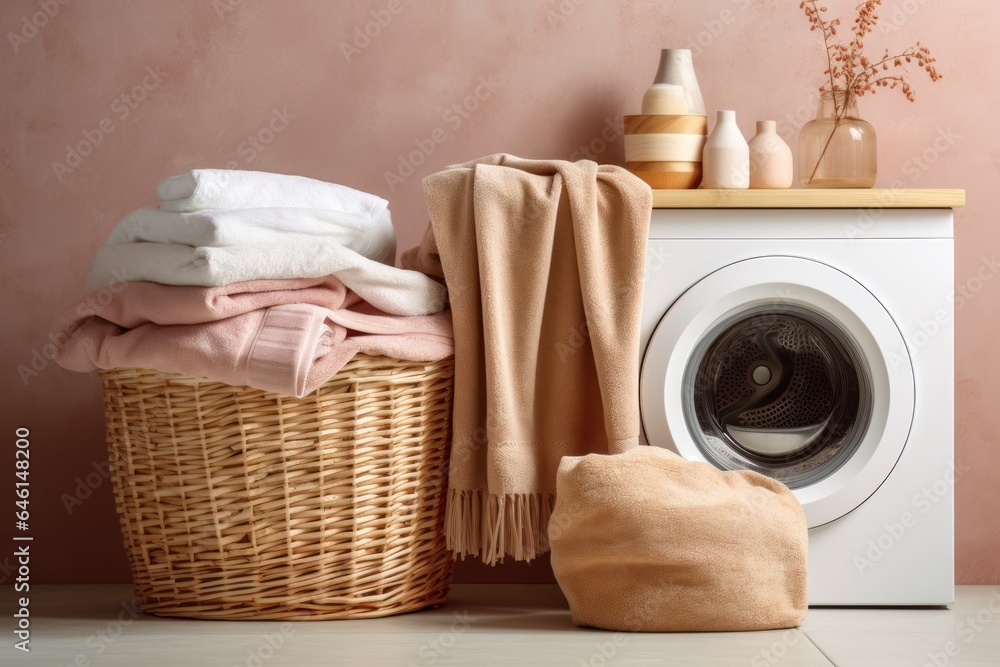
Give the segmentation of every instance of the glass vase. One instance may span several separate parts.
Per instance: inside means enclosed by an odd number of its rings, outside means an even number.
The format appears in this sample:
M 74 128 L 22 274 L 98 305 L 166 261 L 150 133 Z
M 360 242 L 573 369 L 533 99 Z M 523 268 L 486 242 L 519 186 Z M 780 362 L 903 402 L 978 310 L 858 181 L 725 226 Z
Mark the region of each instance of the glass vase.
M 872 188 L 876 180 L 877 155 L 876 136 L 873 126 L 858 116 L 856 97 L 843 91 L 823 91 L 816 119 L 806 124 L 799 133 L 799 156 L 800 182 L 803 188 Z

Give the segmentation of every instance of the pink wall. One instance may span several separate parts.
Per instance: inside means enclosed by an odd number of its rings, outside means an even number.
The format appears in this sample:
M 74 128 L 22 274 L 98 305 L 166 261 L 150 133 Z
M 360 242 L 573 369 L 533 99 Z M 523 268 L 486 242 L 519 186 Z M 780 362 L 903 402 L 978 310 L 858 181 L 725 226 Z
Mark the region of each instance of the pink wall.
M 139 0 L 125 4 L 106 0 L 7 0 L 0 9 L 4 53 L 0 69 L 0 309 L 5 317 L 0 333 L 0 434 L 10 444 L 17 424 L 32 428 L 32 531 L 36 537 L 35 582 L 118 582 L 128 577 L 108 483 L 93 471 L 104 458 L 100 389 L 97 377 L 70 373 L 50 364 L 25 382 L 17 369 L 44 351 L 47 327 L 59 307 L 79 292 L 87 261 L 114 224 L 129 210 L 154 202 L 154 186 L 162 177 L 196 167 L 234 167 L 302 174 L 375 192 L 389 199 L 403 249 L 416 243 L 426 224 L 419 179 L 445 165 L 501 150 L 529 157 L 588 157 L 623 164 L 622 140 L 612 128 L 623 113 L 635 113 L 662 46 L 691 47 L 710 115 L 718 108 L 735 108 L 748 137 L 757 118 L 777 118 L 780 131 L 793 146 L 798 127 L 811 117 L 823 62 L 819 45 L 794 0 L 619 1 L 569 0 L 370 0 L 353 2 L 234 0 Z M 871 45 L 906 45 L 918 38 L 933 49 L 945 78 L 937 84 L 916 76 L 917 104 L 890 93 L 862 100 L 861 111 L 880 132 L 880 186 L 966 187 L 970 208 L 957 212 L 957 282 L 965 285 L 997 250 L 996 210 L 1000 209 L 1000 134 L 995 130 L 1000 94 L 992 68 L 1000 18 L 994 0 L 887 0 L 881 18 L 894 29 L 873 35 Z M 999 279 L 973 293 L 957 314 L 957 457 L 969 470 L 958 482 L 958 581 L 1000 583 L 1000 499 L 997 494 L 1000 358 L 996 329 Z M 548 576 L 545 563 L 506 568 L 500 576 L 534 578 Z M 847 10 L 856 0 L 826 0 L 832 11 Z M 0 578 L 10 580 L 8 561 L 0 551 Z M 67 146 L 81 144 L 86 156 L 67 156 Z M 375 35 L 345 49 L 366 27 Z M 466 567 L 465 578 L 481 576 L 484 568 Z

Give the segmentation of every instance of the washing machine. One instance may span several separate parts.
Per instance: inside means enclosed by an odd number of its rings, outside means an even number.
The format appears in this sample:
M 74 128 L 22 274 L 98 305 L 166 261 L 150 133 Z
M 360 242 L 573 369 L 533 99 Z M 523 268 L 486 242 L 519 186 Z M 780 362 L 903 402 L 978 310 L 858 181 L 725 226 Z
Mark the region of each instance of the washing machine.
M 821 209 L 654 209 L 651 222 L 642 313 L 640 396 L 644 444 L 669 448 L 690 460 L 707 462 L 723 470 L 749 469 L 784 482 L 802 502 L 809 527 L 809 601 L 812 606 L 947 605 L 954 601 L 953 487 L 962 472 L 953 457 L 953 360 L 954 338 L 953 216 L 951 209 Z

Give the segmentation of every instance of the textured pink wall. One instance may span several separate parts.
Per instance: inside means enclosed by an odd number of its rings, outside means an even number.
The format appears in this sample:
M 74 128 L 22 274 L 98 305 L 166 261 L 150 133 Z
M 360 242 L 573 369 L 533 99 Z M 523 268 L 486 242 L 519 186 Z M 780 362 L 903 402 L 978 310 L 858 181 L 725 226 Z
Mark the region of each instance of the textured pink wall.
M 708 110 L 735 108 L 748 137 L 757 118 L 774 118 L 793 147 L 798 127 L 811 117 L 822 65 L 820 48 L 794 0 L 609 1 L 581 0 L 369 0 L 356 2 L 233 0 L 139 0 L 123 4 L 106 0 L 7 0 L 0 9 L 4 39 L 0 78 L 0 246 L 0 434 L 12 444 L 15 425 L 28 425 L 32 432 L 32 518 L 35 541 L 34 581 L 121 581 L 128 577 L 108 484 L 95 469 L 105 457 L 98 378 L 66 372 L 51 364 L 23 381 L 17 367 L 43 364 L 47 327 L 58 308 L 79 292 L 88 258 L 126 211 L 154 202 L 154 186 L 162 177 L 196 167 L 234 167 L 302 174 L 376 192 L 390 200 L 403 249 L 416 243 L 426 224 L 419 178 L 448 164 L 501 150 L 529 157 L 586 157 L 622 164 L 624 149 L 614 126 L 623 113 L 634 113 L 653 75 L 660 47 L 692 47 Z M 1000 143 L 995 114 L 1000 105 L 995 69 L 1000 17 L 994 0 L 887 0 L 882 19 L 894 29 L 875 33 L 871 45 L 907 45 L 917 38 L 933 48 L 946 79 L 935 85 L 916 76 L 917 104 L 890 93 L 862 100 L 861 111 L 880 132 L 880 186 L 965 187 L 970 206 L 957 214 L 957 282 L 966 284 L 1000 242 L 994 214 L 1000 207 Z M 958 581 L 1000 583 L 1000 500 L 997 493 L 1000 386 L 1000 349 L 996 332 L 999 280 L 985 283 L 957 312 L 957 458 L 970 469 L 958 482 Z M 500 577 L 546 577 L 545 563 L 507 568 Z M 0 552 L 0 580 L 10 580 L 10 559 Z M 856 0 L 826 0 L 832 11 L 847 10 Z M 13 501 L 9 472 L 0 497 Z M 466 568 L 465 577 L 481 576 L 482 568 Z

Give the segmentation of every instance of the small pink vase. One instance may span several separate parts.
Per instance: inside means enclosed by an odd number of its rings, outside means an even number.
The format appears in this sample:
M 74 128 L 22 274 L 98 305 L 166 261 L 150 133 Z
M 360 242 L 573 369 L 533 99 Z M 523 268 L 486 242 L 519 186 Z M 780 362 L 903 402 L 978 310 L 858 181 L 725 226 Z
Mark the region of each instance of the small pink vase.
M 776 121 L 757 121 L 757 134 L 749 141 L 750 159 L 750 188 L 761 189 L 788 189 L 793 183 L 793 159 L 791 150 L 776 131 Z

